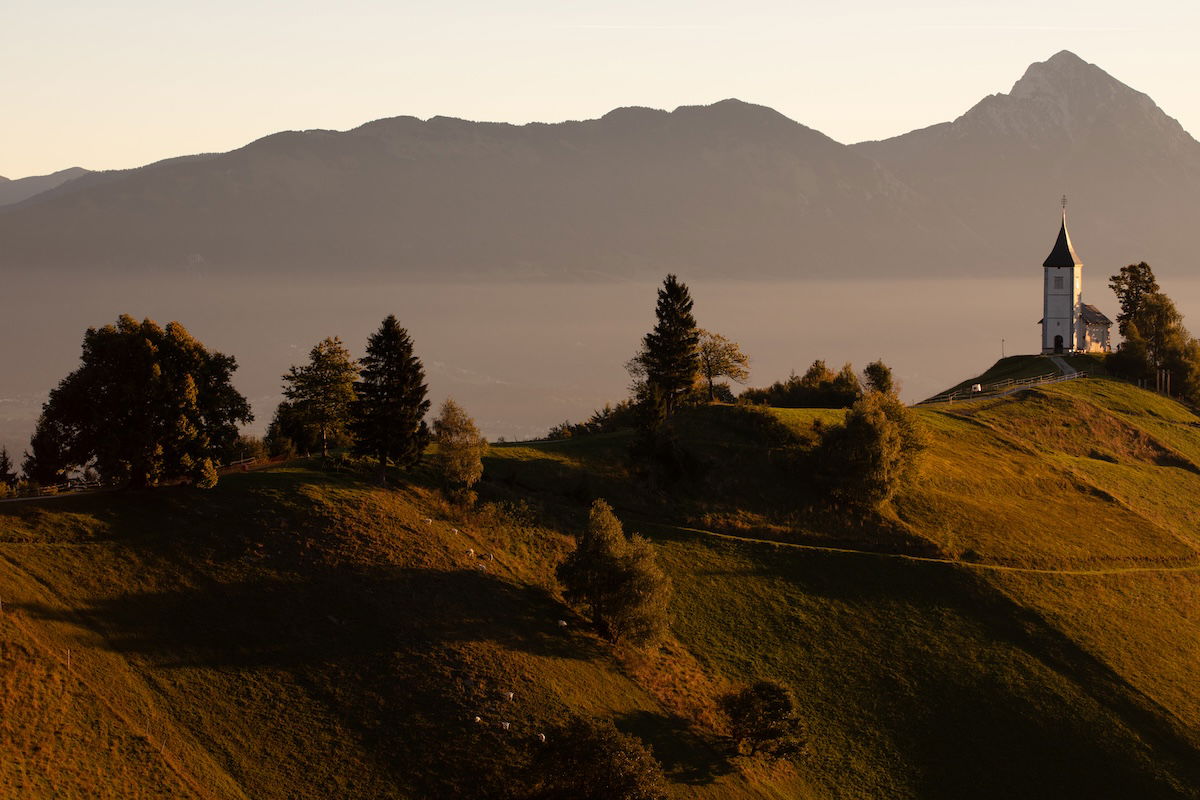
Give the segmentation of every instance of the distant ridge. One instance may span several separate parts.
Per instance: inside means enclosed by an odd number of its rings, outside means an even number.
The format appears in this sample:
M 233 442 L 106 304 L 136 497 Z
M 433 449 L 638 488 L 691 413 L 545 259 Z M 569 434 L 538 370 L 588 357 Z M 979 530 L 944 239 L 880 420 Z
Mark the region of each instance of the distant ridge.
M 17 203 L 61 185 L 80 176 L 88 174 L 88 170 L 78 167 L 72 167 L 48 175 L 27 177 L 20 179 L 10 179 L 0 176 L 0 206 Z
M 1001 275 L 1037 265 L 1055 230 L 1059 195 L 1072 197 L 1072 230 L 1090 265 L 1102 270 L 1146 258 L 1166 277 L 1191 265 L 1195 257 L 1188 233 L 1200 205 L 1200 144 L 1151 100 L 1066 50 L 1030 66 L 1008 94 L 989 95 L 957 119 L 891 139 L 846 146 L 769 108 L 732 100 L 674 109 L 618 108 L 594 120 L 520 125 L 405 116 L 376 120 L 349 131 L 287 131 L 267 136 L 230 153 L 183 157 L 132 170 L 92 174 L 0 211 L 0 268 L 138 272 L 382 273 L 426 279 L 654 278 L 667 271 L 736 278 Z

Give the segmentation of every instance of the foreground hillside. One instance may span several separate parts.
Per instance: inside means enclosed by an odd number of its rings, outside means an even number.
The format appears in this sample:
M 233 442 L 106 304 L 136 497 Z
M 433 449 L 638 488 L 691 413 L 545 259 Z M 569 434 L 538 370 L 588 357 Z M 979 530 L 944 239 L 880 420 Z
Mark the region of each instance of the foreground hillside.
M 1200 525 L 1190 501 L 1200 487 L 1200 419 L 1175 403 L 1112 381 L 1078 380 L 996 399 L 917 409 L 932 437 L 924 476 L 875 524 L 807 511 L 794 457 L 814 442 L 814 423 L 833 422 L 839 412 L 702 408 L 681 420 L 677 431 L 688 469 L 674 482 L 629 473 L 623 433 L 491 448 L 480 512 L 456 513 L 420 482 L 395 491 L 305 465 L 227 478 L 211 493 L 172 490 L 0 505 L 0 686 L 0 797 L 477 797 L 505 786 L 505 769 L 536 743 L 535 735 L 569 712 L 607 716 L 654 747 L 679 797 L 1145 797 L 1200 797 L 1200 695 L 1192 679 L 1200 662 Z M 674 637 L 654 655 L 612 650 L 561 602 L 552 575 L 593 496 L 608 496 L 629 527 L 650 536 L 676 588 Z M 809 732 L 806 753 L 790 763 L 729 756 L 714 701 L 721 691 L 760 678 L 774 678 L 795 688 Z

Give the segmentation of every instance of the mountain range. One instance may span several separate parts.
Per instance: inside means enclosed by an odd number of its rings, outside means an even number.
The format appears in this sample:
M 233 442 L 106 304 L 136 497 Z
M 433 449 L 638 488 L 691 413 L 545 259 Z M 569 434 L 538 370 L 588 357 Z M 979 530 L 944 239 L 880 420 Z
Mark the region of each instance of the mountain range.
M 273 134 L 232 152 L 182 157 L 130 170 L 88 173 L 0 208 L 0 269 L 129 274 L 184 271 L 211 274 L 385 274 L 426 279 L 655 278 L 666 272 L 723 277 L 855 277 L 1019 274 L 1039 266 L 1057 233 L 1060 195 L 1069 194 L 1073 238 L 1085 263 L 1112 270 L 1129 261 L 1148 260 L 1164 275 L 1179 274 L 1193 262 L 1190 226 L 1200 202 L 1200 144 L 1148 97 L 1065 50 L 1029 68 L 1008 93 L 988 96 L 955 120 L 885 140 L 846 145 L 765 107 L 732 100 L 669 111 L 623 107 L 594 120 L 520 125 L 405 117 L 378 120 L 346 132 L 315 130 Z
M 72 167 L 46 175 L 34 176 L 18 179 L 10 179 L 0 176 L 0 206 L 17 203 L 57 187 L 68 181 L 89 173 L 84 168 Z

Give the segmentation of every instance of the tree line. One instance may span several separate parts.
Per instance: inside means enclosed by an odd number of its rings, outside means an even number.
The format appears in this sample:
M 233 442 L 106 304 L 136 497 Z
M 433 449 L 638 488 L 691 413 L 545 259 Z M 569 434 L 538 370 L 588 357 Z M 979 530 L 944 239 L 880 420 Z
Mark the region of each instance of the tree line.
M 57 485 L 73 475 L 88 475 L 112 485 L 138 489 L 177 481 L 208 489 L 217 483 L 217 468 L 260 447 L 239 434 L 239 427 L 253 420 L 248 402 L 231 384 L 237 361 L 231 356 L 208 350 L 177 321 L 164 326 L 123 315 L 113 324 L 85 331 L 80 365 L 59 383 L 44 405 L 21 468 L 27 481 L 43 485 Z M 284 400 L 278 405 L 264 444 L 272 456 L 317 450 L 326 458 L 332 446 L 348 446 L 353 454 L 373 462 L 382 482 L 389 468 L 409 469 L 419 463 L 432 440 L 437 442 L 437 462 L 450 488 L 463 495 L 482 475 L 481 456 L 485 442 L 471 418 L 451 398 L 445 402 L 431 432 L 425 418 L 430 408 L 423 365 L 414 352 L 410 335 L 391 314 L 367 340 L 365 357 L 355 361 L 338 337 L 328 337 L 313 347 L 305 364 L 291 367 L 282 377 Z M 19 481 L 7 450 L 0 450 L 0 490 L 13 491 Z

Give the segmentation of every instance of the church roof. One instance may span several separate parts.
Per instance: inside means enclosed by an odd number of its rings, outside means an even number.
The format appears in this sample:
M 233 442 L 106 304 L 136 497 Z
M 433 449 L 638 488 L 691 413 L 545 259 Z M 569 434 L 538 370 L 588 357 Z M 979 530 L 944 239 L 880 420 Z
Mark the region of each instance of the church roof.
M 1066 218 L 1064 212 L 1060 231 L 1052 251 L 1043 264 L 1044 267 L 1067 267 L 1082 266 L 1082 262 L 1080 261 L 1073 248 L 1069 234 L 1066 227 Z
M 1086 304 L 1082 304 L 1081 309 L 1081 315 L 1082 321 L 1086 324 L 1100 324 L 1109 326 L 1113 323 L 1094 305 Z

